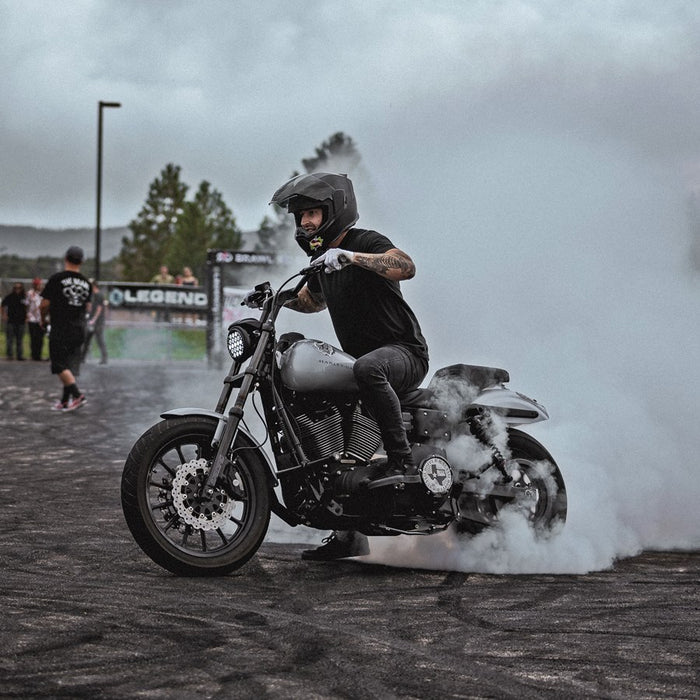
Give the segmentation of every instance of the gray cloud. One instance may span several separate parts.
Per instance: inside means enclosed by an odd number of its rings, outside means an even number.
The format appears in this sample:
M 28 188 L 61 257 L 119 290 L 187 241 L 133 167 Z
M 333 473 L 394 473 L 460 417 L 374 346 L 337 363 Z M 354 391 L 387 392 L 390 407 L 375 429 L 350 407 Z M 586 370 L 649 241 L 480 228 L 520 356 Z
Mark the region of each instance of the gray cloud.
M 93 210 L 97 100 L 121 100 L 122 110 L 105 113 L 105 220 L 108 225 L 122 225 L 137 213 L 149 183 L 167 161 L 178 162 L 191 185 L 208 178 L 220 189 L 246 226 L 255 226 L 264 213 L 270 189 L 331 133 L 341 129 L 355 137 L 367 161 L 386 156 L 402 166 L 420 162 L 424 168 L 459 147 L 501 133 L 554 134 L 595 143 L 611 141 L 670 164 L 689 181 L 696 177 L 699 138 L 698 45 L 700 12 L 694 2 L 583 2 L 562 4 L 544 1 L 455 3 L 387 2 L 305 2 L 302 6 L 281 2 L 82 2 L 54 3 L 2 1 L 1 56 L 6 70 L 0 138 L 3 152 L 1 209 L 5 222 L 50 225 L 90 225 Z

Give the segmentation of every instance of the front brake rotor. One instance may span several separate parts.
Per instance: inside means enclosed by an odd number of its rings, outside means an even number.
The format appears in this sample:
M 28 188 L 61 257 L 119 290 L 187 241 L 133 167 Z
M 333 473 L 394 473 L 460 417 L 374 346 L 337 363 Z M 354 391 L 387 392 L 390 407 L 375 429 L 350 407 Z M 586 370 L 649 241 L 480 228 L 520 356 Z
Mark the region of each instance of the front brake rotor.
M 187 524 L 197 529 L 206 530 L 215 530 L 223 527 L 229 519 L 235 506 L 235 501 L 221 488 L 215 488 L 212 495 L 205 497 L 202 494 L 204 483 L 209 472 L 209 462 L 205 459 L 194 459 L 180 465 L 172 482 L 172 493 L 173 503 L 179 517 Z

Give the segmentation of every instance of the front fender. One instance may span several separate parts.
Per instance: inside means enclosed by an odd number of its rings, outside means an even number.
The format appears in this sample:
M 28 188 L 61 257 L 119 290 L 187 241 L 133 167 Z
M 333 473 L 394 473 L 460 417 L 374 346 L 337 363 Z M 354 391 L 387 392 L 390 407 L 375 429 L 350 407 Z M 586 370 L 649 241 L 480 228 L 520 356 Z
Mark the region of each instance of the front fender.
M 159 417 L 166 419 L 170 417 L 195 416 L 209 417 L 217 420 L 218 424 L 215 437 L 218 441 L 222 433 L 227 420 L 227 416 L 212 410 L 205 409 L 198 407 L 183 407 L 168 410 Z M 271 479 L 272 487 L 277 486 L 278 481 L 274 467 L 265 451 L 260 447 L 259 443 L 254 437 L 243 425 L 239 425 L 237 433 L 237 439 L 241 439 L 246 449 L 254 449 L 267 469 Z
M 479 394 L 471 405 L 477 407 L 487 408 L 502 416 L 508 425 L 516 425 L 543 421 L 550 418 L 546 408 L 533 399 L 524 395 L 501 386 L 502 387 L 491 387 L 484 390 Z

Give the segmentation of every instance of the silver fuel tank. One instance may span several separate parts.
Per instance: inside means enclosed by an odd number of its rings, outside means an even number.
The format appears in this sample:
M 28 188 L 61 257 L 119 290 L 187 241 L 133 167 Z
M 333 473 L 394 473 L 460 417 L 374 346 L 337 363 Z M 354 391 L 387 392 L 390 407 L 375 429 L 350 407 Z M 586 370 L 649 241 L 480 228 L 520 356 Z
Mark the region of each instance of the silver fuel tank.
M 283 383 L 289 389 L 302 392 L 357 392 L 358 388 L 353 373 L 354 358 L 346 353 L 325 342 L 311 339 L 304 339 L 296 342 L 283 353 L 279 361 L 279 366 Z

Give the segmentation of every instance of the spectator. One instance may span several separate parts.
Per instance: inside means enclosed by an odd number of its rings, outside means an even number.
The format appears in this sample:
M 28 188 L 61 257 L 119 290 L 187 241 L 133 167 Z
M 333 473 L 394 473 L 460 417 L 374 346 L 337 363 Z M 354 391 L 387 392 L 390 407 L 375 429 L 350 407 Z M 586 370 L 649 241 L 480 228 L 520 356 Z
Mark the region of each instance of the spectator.
M 24 361 L 23 352 L 23 341 L 27 310 L 27 301 L 23 283 L 14 283 L 12 291 L 2 300 L 2 319 L 6 326 L 6 342 L 7 360 L 13 360 L 13 346 L 15 347 L 17 360 Z
M 31 358 L 35 361 L 40 361 L 42 357 L 45 331 L 41 324 L 41 314 L 40 307 L 42 298 L 41 293 L 43 287 L 41 278 L 33 278 L 32 287 L 27 293 L 27 321 L 30 339 Z
M 162 265 L 159 270 L 159 273 L 153 276 L 151 280 L 151 284 L 163 285 L 174 284 L 174 277 L 169 272 L 167 265 Z M 167 310 L 157 310 L 155 317 L 156 322 L 170 322 L 170 312 Z
M 184 267 L 180 283 L 185 286 L 198 286 L 198 279 L 194 276 L 190 267 Z
M 73 411 L 86 403 L 87 399 L 77 386 L 76 378 L 79 374 L 82 347 L 85 339 L 85 323 L 86 309 L 91 297 L 91 286 L 89 280 L 79 271 L 85 254 L 80 247 L 72 246 L 65 252 L 64 271 L 56 273 L 50 277 L 42 293 L 43 300 L 41 304 L 42 322 L 45 326 L 50 313 L 51 327 L 49 338 L 49 348 L 52 374 L 57 374 L 63 386 L 63 397 L 53 405 L 52 410 L 63 411 Z
M 198 279 L 194 276 L 190 267 L 184 266 L 180 282 L 181 286 L 198 286 Z M 184 317 L 185 323 L 189 325 L 196 325 L 197 317 L 196 315 L 189 314 Z
M 173 276 L 169 273 L 168 266 L 162 265 L 159 270 L 159 273 L 153 276 L 151 283 L 160 285 L 173 284 L 174 280 Z
M 106 305 L 104 297 L 100 291 L 96 280 L 91 280 L 92 290 L 92 299 L 88 314 L 86 336 L 82 354 L 82 362 L 86 359 L 93 336 L 96 338 L 99 348 L 101 357 L 99 365 L 106 365 L 108 356 L 104 336 L 105 313 Z

